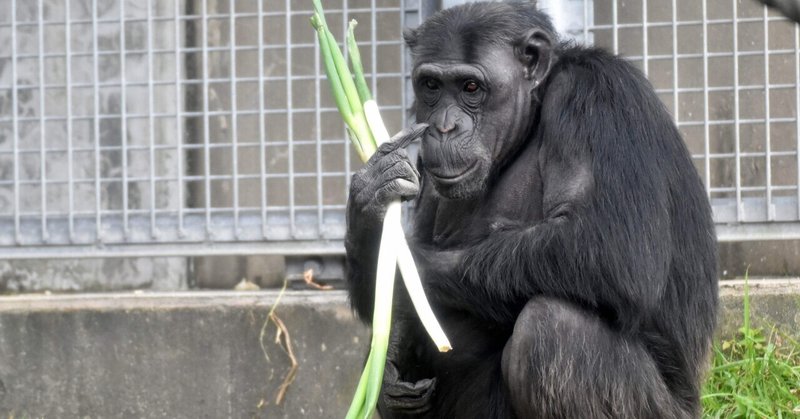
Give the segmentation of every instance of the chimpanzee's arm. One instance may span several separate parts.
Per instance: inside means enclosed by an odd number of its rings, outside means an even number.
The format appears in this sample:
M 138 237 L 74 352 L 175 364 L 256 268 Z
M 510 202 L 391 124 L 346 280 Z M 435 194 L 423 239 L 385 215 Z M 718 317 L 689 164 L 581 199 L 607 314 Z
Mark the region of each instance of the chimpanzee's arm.
M 686 150 L 676 146 L 681 140 L 668 115 L 643 78 L 630 68 L 609 57 L 604 60 L 602 70 L 562 66 L 554 77 L 544 98 L 540 123 L 534 141 L 542 141 L 539 162 L 542 171 L 544 220 L 535 224 L 500 226 L 482 241 L 462 249 L 463 257 L 457 257 L 457 252 L 421 246 L 414 249 L 429 293 L 438 304 L 464 310 L 497 323 L 511 325 L 526 302 L 537 293 L 556 296 L 599 311 L 622 322 L 636 322 L 642 319 L 642 314 L 656 306 L 666 281 L 669 259 L 669 201 L 671 197 L 665 176 L 678 176 L 669 165 L 675 154 Z

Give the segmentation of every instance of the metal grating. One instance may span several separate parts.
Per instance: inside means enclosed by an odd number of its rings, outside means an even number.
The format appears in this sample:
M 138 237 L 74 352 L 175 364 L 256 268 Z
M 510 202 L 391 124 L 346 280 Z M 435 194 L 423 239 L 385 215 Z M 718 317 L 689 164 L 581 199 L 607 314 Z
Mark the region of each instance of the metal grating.
M 344 129 L 328 91 L 314 33 L 309 24 L 311 2 L 210 0 L 137 1 L 129 0 L 0 0 L 1 8 L 10 12 L 0 16 L 0 258 L 231 254 L 250 253 L 340 253 L 349 176 L 358 161 L 346 141 Z M 406 56 L 400 36 L 402 27 L 418 24 L 420 2 L 393 0 L 325 1 L 331 28 L 342 40 L 348 20 L 359 20 L 357 32 L 368 77 L 390 130 L 399 130 L 407 117 Z
M 586 0 L 583 4 L 583 27 L 572 31 L 575 36 L 623 55 L 645 72 L 679 126 L 709 193 L 720 240 L 800 239 L 800 153 L 800 32 L 797 26 L 753 0 L 698 1 L 692 0 L 648 1 Z
M 263 253 L 286 254 L 341 254 L 349 174 L 358 165 L 321 75 L 318 47 L 308 23 L 311 2 L 210 0 L 135 1 L 131 0 L 0 0 L 1 8 L 10 12 L 0 16 L 0 259 L 111 256 L 152 256 Z M 697 1 L 539 0 L 553 14 L 559 27 L 578 39 L 605 47 L 627 57 L 647 74 L 680 127 L 710 194 L 721 240 L 800 238 L 800 117 L 800 37 L 798 27 L 749 0 Z M 405 125 L 410 98 L 407 77 L 407 60 L 400 37 L 402 26 L 414 26 L 433 3 L 409 0 L 342 0 L 325 2 L 334 31 L 342 35 L 347 21 L 356 17 L 369 78 L 392 132 Z

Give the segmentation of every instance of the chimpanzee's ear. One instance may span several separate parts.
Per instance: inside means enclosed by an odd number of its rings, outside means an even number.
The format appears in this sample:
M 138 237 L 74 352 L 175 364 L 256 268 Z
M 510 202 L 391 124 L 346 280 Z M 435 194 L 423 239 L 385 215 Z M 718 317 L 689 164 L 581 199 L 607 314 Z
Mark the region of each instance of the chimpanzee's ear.
M 405 28 L 403 31 L 403 37 L 407 46 L 410 48 L 414 48 L 417 45 L 418 31 L 412 28 Z
M 523 65 L 525 77 L 533 82 L 534 86 L 538 86 L 548 75 L 552 62 L 552 42 L 549 35 L 544 31 L 540 29 L 532 29 L 523 36 L 516 46 L 515 51 L 518 58 Z

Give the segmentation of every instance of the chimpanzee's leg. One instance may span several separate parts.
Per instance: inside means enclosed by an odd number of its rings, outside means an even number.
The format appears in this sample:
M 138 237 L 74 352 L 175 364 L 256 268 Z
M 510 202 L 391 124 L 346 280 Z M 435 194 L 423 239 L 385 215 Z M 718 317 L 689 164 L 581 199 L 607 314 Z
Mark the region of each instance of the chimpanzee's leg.
M 502 362 L 503 375 L 518 418 L 687 418 L 693 415 L 679 406 L 667 388 L 653 360 L 641 344 L 624 337 L 611 329 L 598 318 L 579 308 L 557 299 L 536 297 L 528 303 L 517 320 L 512 337 L 505 347 Z

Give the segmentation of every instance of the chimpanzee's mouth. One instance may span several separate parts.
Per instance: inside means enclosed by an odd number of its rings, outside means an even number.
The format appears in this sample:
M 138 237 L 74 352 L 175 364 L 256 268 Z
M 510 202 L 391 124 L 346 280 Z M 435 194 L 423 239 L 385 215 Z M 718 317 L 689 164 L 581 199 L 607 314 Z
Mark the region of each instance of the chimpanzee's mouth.
M 428 172 L 437 182 L 444 184 L 454 184 L 459 182 L 468 177 L 473 172 L 478 168 L 479 160 L 476 159 L 466 170 L 460 173 L 456 174 L 444 174 L 436 173 L 429 169 Z

